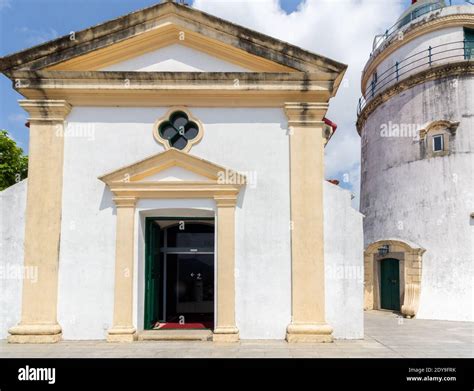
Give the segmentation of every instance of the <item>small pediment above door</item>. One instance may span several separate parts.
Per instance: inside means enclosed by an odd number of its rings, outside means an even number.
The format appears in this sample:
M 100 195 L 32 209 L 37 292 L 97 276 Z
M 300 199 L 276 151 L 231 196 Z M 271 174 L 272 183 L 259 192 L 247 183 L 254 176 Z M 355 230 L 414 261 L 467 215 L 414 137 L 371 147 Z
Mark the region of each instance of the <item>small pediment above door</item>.
M 109 185 L 127 184 L 128 187 L 134 184 L 153 183 L 175 183 L 179 182 L 194 183 L 225 184 L 227 178 L 238 178 L 239 180 L 232 184 L 236 184 L 240 185 L 244 184 L 245 176 L 238 174 L 234 171 L 173 148 L 140 161 L 118 169 L 102 176 L 99 179 Z
M 99 177 L 106 184 L 116 197 L 123 197 L 135 199 L 140 198 L 210 198 L 219 199 L 221 203 L 229 200 L 233 203 L 239 193 L 241 187 L 246 184 L 246 177 L 234 170 L 229 169 L 192 155 L 175 149 L 171 149 L 152 156 Z
M 156 173 L 146 177 L 143 179 L 144 181 L 163 182 L 173 182 L 192 181 L 197 182 L 210 181 L 210 178 L 198 174 L 194 172 L 176 165 L 157 172 Z

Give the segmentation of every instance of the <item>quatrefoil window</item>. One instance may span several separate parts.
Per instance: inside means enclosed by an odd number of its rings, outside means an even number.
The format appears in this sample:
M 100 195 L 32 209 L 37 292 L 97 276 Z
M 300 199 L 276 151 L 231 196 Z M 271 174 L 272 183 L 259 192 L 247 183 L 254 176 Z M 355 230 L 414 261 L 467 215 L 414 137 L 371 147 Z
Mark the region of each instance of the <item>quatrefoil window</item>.
M 187 152 L 193 144 L 199 142 L 202 136 L 202 126 L 198 120 L 194 119 L 188 111 L 184 109 L 175 109 L 168 112 L 155 126 L 155 138 L 160 142 L 168 149 L 173 148 Z

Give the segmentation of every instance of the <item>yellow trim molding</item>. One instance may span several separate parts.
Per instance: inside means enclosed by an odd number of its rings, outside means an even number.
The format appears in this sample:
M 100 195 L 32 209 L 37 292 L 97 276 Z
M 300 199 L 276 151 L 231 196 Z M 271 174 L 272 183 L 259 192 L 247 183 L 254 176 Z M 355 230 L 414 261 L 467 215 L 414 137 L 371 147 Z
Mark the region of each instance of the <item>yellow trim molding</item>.
M 8 342 L 13 343 L 53 343 L 59 341 L 62 336 L 61 328 L 57 321 L 57 299 L 62 193 L 63 167 L 63 132 L 64 120 L 72 108 L 66 101 L 37 100 L 39 101 L 23 100 L 19 104 L 29 113 L 30 127 L 28 181 L 25 228 L 24 257 L 24 267 L 38 269 L 38 280 L 34 281 L 27 279 L 23 279 L 21 319 L 19 324 L 9 329 Z
M 156 121 L 153 127 L 153 135 L 156 141 L 160 143 L 164 146 L 166 150 L 173 148 L 170 144 L 169 140 L 162 138 L 160 134 L 159 129 L 162 123 L 169 120 L 172 114 L 178 112 L 182 112 L 186 114 L 188 118 L 188 120 L 194 122 L 198 127 L 198 133 L 196 137 L 188 141 L 184 149 L 181 150 L 184 152 L 189 152 L 192 147 L 200 142 L 203 136 L 204 132 L 204 127 L 201 121 L 195 117 L 193 115 L 186 107 L 182 106 L 176 106 L 171 108 L 160 118 Z
M 215 72 L 206 73 L 200 72 L 95 72 L 49 71 L 14 71 L 8 74 L 14 82 L 14 88 L 21 94 L 31 99 L 43 98 L 65 99 L 73 105 L 153 107 L 159 106 L 242 107 L 282 107 L 288 101 L 308 102 L 327 102 L 337 89 L 335 79 L 338 74 L 306 73 L 301 72 L 285 73 Z
M 156 22 L 156 26 L 151 30 L 114 44 L 66 61 L 44 68 L 48 70 L 89 71 L 95 71 L 167 46 L 178 44 L 206 53 L 225 61 L 255 72 L 293 72 L 298 71 L 293 68 L 279 64 L 251 54 L 245 51 L 192 31 L 187 24 L 176 18 L 167 18 Z
M 365 287 L 364 300 L 364 310 L 380 309 L 380 261 L 387 258 L 391 258 L 399 260 L 400 264 L 401 284 L 400 291 L 402 298 L 401 313 L 405 316 L 410 318 L 415 316 L 418 309 L 421 286 L 422 264 L 423 255 L 426 250 L 396 239 L 377 241 L 368 246 L 364 253 L 364 283 Z M 389 246 L 389 252 L 382 256 L 378 254 L 378 249 L 383 246 Z
M 332 329 L 325 321 L 325 288 L 323 220 L 324 140 L 324 131 L 325 125 L 323 119 L 328 107 L 326 102 L 309 104 L 290 102 L 284 105 L 290 130 L 290 172 L 291 218 L 292 308 L 292 317 L 290 325 L 288 325 L 286 338 L 288 342 L 332 342 Z
M 132 197 L 115 197 L 114 200 L 116 207 L 116 236 L 114 301 L 113 326 L 108 330 L 107 341 L 112 342 L 131 342 L 137 339 L 137 335 L 133 323 L 133 285 L 134 263 L 134 242 L 133 238 L 134 232 L 135 210 L 136 198 Z
M 223 173 L 236 172 L 175 149 L 171 149 L 102 176 L 99 179 L 105 182 L 114 195 L 114 199 L 117 209 L 117 218 L 114 321 L 106 339 L 110 342 L 131 342 L 136 340 L 136 332 L 133 322 L 133 261 L 135 204 L 139 198 L 170 198 L 210 198 L 215 200 L 217 211 L 216 221 L 217 227 L 217 289 L 216 300 L 217 304 L 216 323 L 213 340 L 217 342 L 234 342 L 239 340 L 239 333 L 235 320 L 235 210 L 238 194 L 247 179 L 242 175 L 222 175 Z M 180 167 L 206 178 L 201 181 L 157 181 L 147 180 L 150 176 L 174 166 Z M 238 179 L 228 183 L 222 181 L 222 177 Z
M 458 127 L 459 127 L 460 122 L 454 122 L 447 120 L 437 120 L 431 122 L 427 124 L 420 130 L 420 134 L 419 135 L 421 140 L 425 139 L 428 133 L 442 129 L 450 132 L 451 135 L 455 135 Z
M 321 72 L 337 75 L 336 84 L 338 85 L 347 66 L 332 60 L 270 37 L 208 14 L 193 8 L 171 2 L 165 2 L 63 37 L 0 59 L 0 72 L 8 72 L 14 69 L 38 70 L 43 69 L 80 70 L 91 71 L 175 42 L 187 45 L 258 72 Z

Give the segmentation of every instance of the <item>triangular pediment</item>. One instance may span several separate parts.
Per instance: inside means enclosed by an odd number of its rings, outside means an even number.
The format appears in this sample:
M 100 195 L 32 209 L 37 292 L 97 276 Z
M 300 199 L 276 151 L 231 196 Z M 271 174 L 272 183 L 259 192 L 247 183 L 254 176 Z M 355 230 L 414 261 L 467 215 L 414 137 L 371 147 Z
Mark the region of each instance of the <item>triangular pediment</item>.
M 177 165 L 159 171 L 142 179 L 143 181 L 166 182 L 178 182 L 189 181 L 198 182 L 209 181 L 210 178 L 198 174 L 194 172 L 179 166 L 179 162 Z
M 203 52 L 181 44 L 171 44 L 171 45 L 160 48 L 132 58 L 105 67 L 99 70 L 101 71 L 130 72 L 250 72 L 251 70 L 216 57 Z
M 149 157 L 145 159 L 127 166 L 123 167 L 98 178 L 109 185 L 124 183 L 130 184 L 149 183 L 181 183 L 185 182 L 192 183 L 218 183 L 221 178 L 229 177 L 230 172 L 234 173 L 236 172 L 192 155 L 180 151 L 175 149 L 171 149 Z
M 193 8 L 171 2 L 165 2 L 76 33 L 73 38 L 69 35 L 0 59 L 0 71 L 5 73 L 21 70 L 92 71 L 107 70 L 119 64 L 125 65 L 124 71 L 130 64 L 125 62 L 135 59 L 143 60 L 143 56 L 174 45 L 179 45 L 221 61 L 222 69 L 203 69 L 204 72 L 220 71 L 224 72 L 228 71 L 224 65 L 234 66 L 238 71 L 261 72 L 309 72 L 325 74 L 324 79 L 332 79 L 345 70 L 346 66 L 289 44 L 210 15 Z M 155 64 L 148 64 L 152 69 Z

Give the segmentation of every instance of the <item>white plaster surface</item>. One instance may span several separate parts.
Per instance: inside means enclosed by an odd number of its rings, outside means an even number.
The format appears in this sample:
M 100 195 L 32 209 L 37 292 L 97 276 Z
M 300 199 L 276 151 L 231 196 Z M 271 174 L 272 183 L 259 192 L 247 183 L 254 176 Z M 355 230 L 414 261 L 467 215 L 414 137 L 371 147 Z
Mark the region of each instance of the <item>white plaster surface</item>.
M 173 44 L 124 61 L 109 66 L 100 70 L 105 71 L 134 71 L 157 72 L 169 71 L 172 72 L 249 72 L 249 70 L 229 62 L 217 58 L 183 45 L 177 44 Z
M 379 240 L 395 237 L 415 243 L 426 250 L 423 256 L 420 305 L 417 317 L 427 319 L 456 320 L 474 321 L 474 258 L 474 221 L 470 216 L 473 211 L 474 199 L 474 104 L 474 78 L 470 76 L 448 78 L 419 85 L 392 98 L 373 112 L 362 130 L 362 163 L 361 212 L 365 215 L 364 224 L 365 246 Z M 381 137 L 381 125 L 385 123 L 422 125 L 437 120 L 448 120 L 461 123 L 450 143 L 451 154 L 443 157 L 421 158 L 420 142 L 410 137 Z
M 286 327 L 290 321 L 290 277 L 288 139 L 285 128 L 287 122 L 281 109 L 225 109 L 193 108 L 191 112 L 204 123 L 206 135 L 200 143 L 191 150 L 192 154 L 226 167 L 250 173 L 257 183 L 247 185 L 239 198 L 236 214 L 236 315 L 242 338 L 284 338 Z M 112 319 L 115 240 L 115 212 L 111 194 L 97 177 L 116 168 L 131 164 L 164 149 L 153 139 L 152 130 L 154 121 L 165 113 L 167 108 L 100 108 L 74 107 L 68 119 L 70 128 L 87 123 L 94 131 L 94 137 L 70 137 L 65 139 L 64 183 L 59 286 L 59 318 L 66 339 L 104 338 Z M 272 153 L 261 153 L 263 144 Z
M 340 339 L 360 339 L 364 337 L 363 292 L 364 273 L 363 258 L 363 235 L 362 222 L 363 216 L 351 206 L 351 193 L 335 185 L 325 182 L 324 189 L 324 195 L 325 205 L 324 209 L 325 283 L 326 320 L 333 328 L 334 337 Z
M 0 192 L 0 264 L 0 339 L 6 338 L 8 334 L 7 330 L 18 323 L 20 319 L 21 307 L 22 276 L 24 276 L 23 261 L 24 220 L 26 201 L 26 195 L 27 181 L 24 180 Z M 28 275 L 34 278 L 34 271 Z
M 227 109 L 193 108 L 192 112 L 205 125 L 206 135 L 200 143 L 191 150 L 192 154 L 226 167 L 244 172 L 250 180 L 239 196 L 236 213 L 236 317 L 241 339 L 283 339 L 291 319 L 291 277 L 288 145 L 285 116 L 280 109 Z M 152 133 L 153 124 L 168 108 L 105 108 L 75 107 L 68 118 L 69 129 L 90 129 L 87 135 L 74 137 L 74 132 L 65 138 L 64 173 L 58 297 L 58 320 L 62 327 L 64 339 L 104 339 L 112 322 L 114 285 L 115 228 L 116 212 L 110 192 L 98 177 L 105 173 L 163 151 L 163 147 L 154 140 Z M 326 304 L 328 321 L 333 327 L 337 338 L 360 338 L 362 334 L 362 299 L 360 282 L 357 278 L 362 262 L 361 217 L 350 205 L 350 193 L 327 183 L 325 187 L 326 285 Z M 137 203 L 135 231 L 134 304 L 134 321 L 138 330 L 143 329 L 144 273 L 144 222 L 146 216 L 180 216 L 207 217 L 215 215 L 215 202 L 209 199 L 179 200 L 141 200 Z M 2 192 L 2 259 L 19 266 L 23 261 L 23 236 L 26 181 Z M 0 322 L 1 338 L 5 338 L 7 329 L 19 321 L 21 297 L 21 280 L 2 280 L 1 291 L 2 310 Z M 184 180 L 197 179 L 184 169 L 165 169 L 165 174 L 152 176 L 153 180 Z

